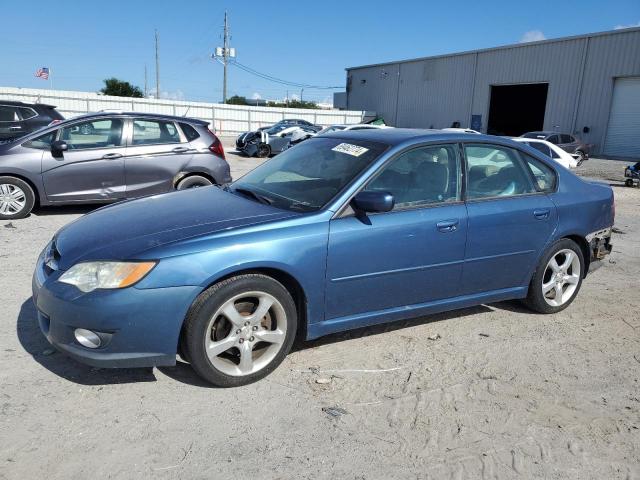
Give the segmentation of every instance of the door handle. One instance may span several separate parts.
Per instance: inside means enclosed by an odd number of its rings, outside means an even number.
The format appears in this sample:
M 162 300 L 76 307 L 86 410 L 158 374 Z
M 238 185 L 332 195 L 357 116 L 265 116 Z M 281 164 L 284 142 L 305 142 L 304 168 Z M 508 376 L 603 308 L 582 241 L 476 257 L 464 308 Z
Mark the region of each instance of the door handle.
M 9 130 L 20 130 L 23 128 L 20 126 L 13 126 L 9 127 Z
M 107 153 L 109 154 L 105 154 L 102 158 L 108 160 L 121 158 L 123 155 L 119 153 Z
M 550 211 L 549 209 L 537 209 L 539 210 L 534 210 L 533 215 L 538 219 L 545 219 L 549 217 Z
M 184 153 L 188 151 L 190 149 L 186 147 L 177 147 L 172 150 L 173 153 Z
M 456 231 L 458 227 L 459 221 L 458 219 L 454 219 L 450 220 L 445 220 L 441 221 L 436 224 L 438 230 L 441 232 L 445 233 L 452 232 Z

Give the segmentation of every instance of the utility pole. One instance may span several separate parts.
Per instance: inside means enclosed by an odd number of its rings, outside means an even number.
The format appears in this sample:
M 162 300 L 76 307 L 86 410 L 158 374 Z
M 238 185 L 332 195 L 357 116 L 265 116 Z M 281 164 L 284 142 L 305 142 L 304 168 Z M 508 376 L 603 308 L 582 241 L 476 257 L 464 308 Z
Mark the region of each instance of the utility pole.
M 147 70 L 147 66 L 145 63 L 144 70 L 144 97 L 147 98 L 148 96 L 148 81 Z
M 155 98 L 158 99 L 160 98 L 160 87 L 159 64 L 158 41 L 158 33 L 156 29 L 155 31 L 155 54 L 156 76 L 156 93 Z
M 229 54 L 228 35 L 228 21 L 227 12 L 225 9 L 224 24 L 224 29 L 223 52 L 223 64 L 224 68 L 223 81 L 223 103 L 226 103 L 227 97 L 227 71 Z
M 227 69 L 230 58 L 236 58 L 236 53 L 235 48 L 229 46 L 230 34 L 229 35 L 228 16 L 225 10 L 223 36 L 223 47 L 216 47 L 215 52 L 211 57 L 223 65 L 224 72 L 223 75 L 223 103 L 226 103 L 227 97 Z

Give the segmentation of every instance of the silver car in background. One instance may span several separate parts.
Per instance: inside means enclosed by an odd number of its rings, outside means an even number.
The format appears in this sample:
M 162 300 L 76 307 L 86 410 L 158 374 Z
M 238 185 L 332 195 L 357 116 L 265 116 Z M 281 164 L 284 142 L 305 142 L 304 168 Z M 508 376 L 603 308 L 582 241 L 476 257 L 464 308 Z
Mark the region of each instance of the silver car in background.
M 49 205 L 87 203 L 106 203 L 160 193 L 215 184 L 221 185 L 231 181 L 230 169 L 221 143 L 205 121 L 180 117 L 139 113 L 104 112 L 86 115 L 62 122 L 9 142 L 0 143 L 0 220 L 23 218 L 38 204 L 44 206 Z

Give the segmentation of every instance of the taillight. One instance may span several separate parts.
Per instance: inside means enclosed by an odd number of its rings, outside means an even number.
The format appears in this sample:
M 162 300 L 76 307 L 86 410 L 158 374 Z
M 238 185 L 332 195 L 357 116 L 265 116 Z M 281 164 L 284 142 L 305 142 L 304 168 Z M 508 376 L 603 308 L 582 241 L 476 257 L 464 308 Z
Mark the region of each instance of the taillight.
M 209 150 L 214 154 L 219 157 L 223 159 L 226 159 L 224 149 L 222 144 L 215 134 L 209 130 L 209 131 L 214 138 L 216 140 L 209 146 Z

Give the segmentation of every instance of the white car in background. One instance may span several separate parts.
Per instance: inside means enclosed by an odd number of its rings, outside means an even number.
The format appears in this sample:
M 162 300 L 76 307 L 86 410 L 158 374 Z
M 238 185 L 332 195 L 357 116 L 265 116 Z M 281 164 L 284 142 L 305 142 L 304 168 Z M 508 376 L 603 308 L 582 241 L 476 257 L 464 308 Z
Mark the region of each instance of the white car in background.
M 578 155 L 575 156 L 565 151 L 558 146 L 545 140 L 521 137 L 511 138 L 517 142 L 526 144 L 551 158 L 558 163 L 568 169 L 576 169 L 582 162 Z
M 324 128 L 317 133 L 317 135 L 339 131 L 358 130 L 371 129 L 392 128 L 385 125 L 359 124 L 351 124 L 349 125 L 337 124 L 335 125 L 331 125 Z

